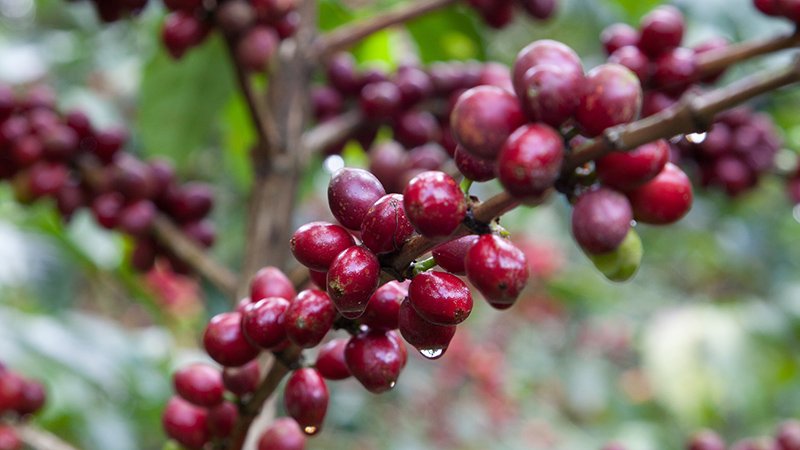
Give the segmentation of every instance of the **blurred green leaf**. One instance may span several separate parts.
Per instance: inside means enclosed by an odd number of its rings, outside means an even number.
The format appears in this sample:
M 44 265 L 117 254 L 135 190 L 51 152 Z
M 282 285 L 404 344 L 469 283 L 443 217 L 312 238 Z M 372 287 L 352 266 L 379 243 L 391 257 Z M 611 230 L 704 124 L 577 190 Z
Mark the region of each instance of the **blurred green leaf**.
M 432 13 L 410 22 L 406 26 L 419 48 L 421 60 L 425 63 L 430 63 L 438 60 L 467 59 L 471 58 L 481 60 L 485 58 L 485 44 L 482 33 L 477 30 L 475 18 L 458 7 L 453 7 Z

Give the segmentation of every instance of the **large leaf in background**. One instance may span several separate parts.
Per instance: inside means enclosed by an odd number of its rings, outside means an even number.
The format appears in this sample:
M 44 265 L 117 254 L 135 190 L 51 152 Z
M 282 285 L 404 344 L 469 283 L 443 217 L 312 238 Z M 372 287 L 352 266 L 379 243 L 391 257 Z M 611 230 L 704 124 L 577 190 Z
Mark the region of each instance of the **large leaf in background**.
M 222 117 L 222 141 L 224 145 L 224 163 L 226 167 L 226 171 L 232 175 L 238 189 L 245 193 L 251 187 L 253 178 L 250 155 L 250 150 L 257 138 L 252 119 L 245 101 L 242 95 L 235 95 L 230 99 Z
M 319 11 L 318 18 L 318 24 L 321 31 L 328 31 L 352 20 L 355 17 L 338 2 L 333 0 L 323 0 L 318 2 L 317 6 Z
M 484 39 L 476 28 L 474 19 L 456 7 L 451 7 L 422 17 L 407 24 L 407 28 L 419 47 L 421 60 L 426 64 L 438 60 L 463 59 L 473 58 L 481 60 L 485 59 Z
M 620 6 L 627 11 L 631 18 L 637 19 L 658 5 L 665 3 L 664 1 L 660 0 L 611 0 L 606 3 Z
M 202 46 L 192 49 L 179 61 L 172 60 L 162 49 L 146 67 L 142 83 L 139 124 L 144 150 L 147 155 L 170 155 L 178 165 L 185 161 L 188 155 L 207 141 L 210 129 L 234 91 L 233 75 L 223 42 L 218 36 L 213 35 Z

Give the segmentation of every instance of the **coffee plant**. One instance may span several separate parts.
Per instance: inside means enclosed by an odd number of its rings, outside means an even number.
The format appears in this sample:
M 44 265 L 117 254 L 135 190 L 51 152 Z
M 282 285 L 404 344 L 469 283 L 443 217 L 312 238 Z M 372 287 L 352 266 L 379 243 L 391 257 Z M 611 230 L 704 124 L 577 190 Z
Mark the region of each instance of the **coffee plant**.
M 0 256 L 0 450 L 156 449 L 219 450 L 552 448 L 734 450 L 800 450 L 800 361 L 797 340 L 800 323 L 800 184 L 798 104 L 800 0 L 631 1 L 627 0 L 415 0 L 366 2 L 323 0 L 93 0 L 89 2 L 6 0 L 0 6 Z

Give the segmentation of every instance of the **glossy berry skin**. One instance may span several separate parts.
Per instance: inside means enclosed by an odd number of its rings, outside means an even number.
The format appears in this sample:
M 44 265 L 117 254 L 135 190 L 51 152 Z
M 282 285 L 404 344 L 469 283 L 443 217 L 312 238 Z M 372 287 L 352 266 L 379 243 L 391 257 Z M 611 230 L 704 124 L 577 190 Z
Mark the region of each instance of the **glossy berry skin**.
M 571 222 L 572 233 L 579 245 L 587 252 L 593 254 L 607 253 L 617 248 L 622 242 L 630 229 L 633 216 L 631 206 L 625 195 L 605 186 L 582 193 L 577 200 L 572 211 Z
M 466 320 L 472 310 L 473 302 L 469 289 L 463 281 L 454 275 L 444 272 L 428 271 L 417 275 L 410 281 L 408 298 L 413 307 L 422 318 L 434 324 L 447 326 L 456 325 Z
M 483 182 L 491 180 L 495 178 L 496 164 L 495 160 L 489 160 L 476 157 L 467 151 L 461 146 L 457 144 L 453 157 L 457 167 L 462 174 L 469 179 L 478 182 Z
M 635 220 L 654 225 L 664 225 L 673 223 L 681 219 L 691 208 L 693 197 L 692 187 L 689 179 L 683 171 L 675 165 L 668 162 L 660 174 L 644 185 L 626 193 L 631 203 Z
M 327 411 L 329 396 L 328 390 L 324 380 L 317 370 L 310 368 L 302 368 L 293 372 L 286 383 L 284 391 L 284 405 L 289 415 L 294 418 L 306 434 L 312 435 L 320 431 Z
M 607 63 L 596 67 L 587 73 L 580 102 L 575 112 L 575 118 L 587 137 L 594 137 L 599 135 L 608 127 L 633 121 L 639 112 L 643 97 L 641 85 L 636 75 L 629 69 L 621 65 L 612 63 Z
M 524 253 L 508 240 L 492 234 L 487 234 L 479 237 L 466 254 L 465 261 L 466 272 L 469 280 L 483 295 L 490 305 L 498 309 L 506 309 L 513 305 L 520 293 L 525 287 L 529 274 L 529 267 Z
M 423 236 L 430 239 L 444 238 L 452 234 L 462 222 L 466 214 L 466 200 L 457 182 L 451 177 L 443 172 L 437 171 L 428 171 L 420 174 L 409 181 L 404 190 L 404 209 L 409 220 L 416 231 Z
M 325 379 L 332 380 L 338 380 L 345 379 L 351 376 L 350 372 L 345 361 L 344 351 L 349 339 L 334 339 L 325 344 L 319 351 L 316 362 L 316 368 Z
M 287 334 L 290 340 L 299 346 L 305 348 L 310 348 L 319 344 L 332 326 L 335 318 L 335 308 L 333 303 L 326 293 L 318 290 L 303 290 L 291 302 L 283 316 Z
M 639 78 L 640 82 L 644 85 L 650 81 L 650 72 L 651 64 L 648 56 L 637 47 L 633 45 L 628 45 L 618 49 L 608 57 L 607 62 L 619 64 L 628 68 Z
M 275 267 L 269 266 L 259 270 L 251 281 L 250 290 L 250 298 L 254 303 L 262 299 L 270 297 L 279 297 L 291 301 L 297 294 L 291 282 L 285 274 L 279 269 Z
M 603 45 L 607 55 L 611 55 L 619 49 L 626 46 L 635 46 L 638 44 L 640 37 L 638 31 L 629 25 L 622 23 L 616 23 L 609 26 L 602 31 L 600 35 L 600 40 Z
M 167 403 L 162 413 L 162 427 L 167 435 L 185 447 L 192 450 L 201 449 L 210 438 L 207 426 L 208 414 L 206 409 L 192 404 L 177 396 L 173 396 Z
M 495 86 L 478 86 L 467 91 L 460 95 L 453 109 L 450 122 L 451 130 L 457 141 L 468 151 L 479 158 L 492 159 L 496 156 L 505 140 L 515 129 L 524 124 L 526 120 L 518 99 L 512 94 L 505 90 Z
M 566 120 L 570 118 L 578 103 L 580 92 L 583 82 L 583 73 L 572 70 L 568 67 L 547 63 L 541 63 L 530 68 L 523 76 L 521 87 L 522 91 L 520 99 L 524 111 L 528 119 L 532 122 L 542 122 L 553 127 L 560 127 Z
M 455 275 L 466 275 L 466 270 L 464 263 L 464 259 L 467 252 L 474 242 L 478 239 L 478 235 L 467 235 L 440 245 L 434 248 L 431 253 L 436 263 L 443 269 Z
M 242 316 L 237 312 L 226 312 L 214 316 L 209 322 L 205 330 L 203 337 L 204 346 L 206 351 L 212 359 L 224 366 L 234 367 L 243 365 L 254 359 L 260 351 L 257 347 L 252 346 L 244 336 L 241 326 Z
M 329 207 L 335 218 L 345 227 L 351 230 L 360 231 L 362 222 L 364 217 L 373 204 L 386 194 L 385 190 L 378 179 L 369 172 L 362 169 L 345 167 L 336 171 L 332 176 L 328 189 L 328 199 Z
M 210 435 L 213 437 L 223 438 L 231 435 L 235 427 L 236 422 L 239 417 L 239 411 L 237 405 L 230 401 L 223 401 L 222 403 L 209 409 L 207 422 Z
M 377 330 L 369 330 L 352 337 L 348 342 L 345 348 L 344 353 L 346 364 L 351 374 L 371 393 L 378 394 L 391 390 L 394 386 L 405 364 L 405 360 L 399 343 L 385 331 Z
M 403 196 L 399 194 L 387 194 L 377 201 L 367 212 L 361 225 L 361 240 L 366 247 L 376 254 L 390 253 L 401 248 L 413 234 L 414 230 L 405 213 L 403 206 Z
M 311 222 L 300 227 L 293 235 L 290 241 L 292 253 L 299 262 L 310 269 L 318 271 L 327 271 L 334 258 L 341 252 L 355 244 L 353 237 L 346 229 L 340 226 L 326 222 Z
M 648 143 L 627 152 L 611 152 L 595 161 L 596 173 L 601 182 L 607 186 L 620 190 L 630 190 L 642 185 L 660 173 L 669 158 L 669 145 L 664 139 Z
M 283 417 L 274 420 L 261 437 L 258 442 L 258 450 L 305 450 L 305 435 L 296 421 L 291 418 Z
M 683 16 L 679 10 L 671 6 L 661 6 L 651 11 L 643 17 L 640 23 L 640 39 L 638 45 L 645 53 L 652 56 L 656 56 L 680 45 L 683 35 L 685 25 Z
M 504 144 L 497 161 L 497 172 L 498 178 L 505 189 L 515 197 L 523 201 L 536 199 L 553 186 L 560 173 L 564 154 L 563 140 L 557 131 L 544 124 L 529 124 L 521 127 L 511 135 Z
M 568 46 L 560 42 L 547 39 L 542 39 L 533 42 L 524 47 L 517 55 L 512 68 L 512 80 L 514 91 L 520 99 L 525 98 L 525 85 L 524 78 L 526 73 L 532 68 L 539 65 L 547 64 L 559 67 L 564 70 L 570 73 L 575 77 L 581 77 L 583 74 L 582 64 L 579 56 Z
M 654 61 L 654 68 L 650 80 L 653 86 L 662 88 L 664 91 L 674 95 L 678 95 L 684 91 L 690 84 L 697 71 L 697 60 L 695 51 L 687 48 L 677 47 L 662 54 Z
M 253 360 L 240 367 L 227 367 L 223 369 L 222 378 L 225 388 L 237 396 L 241 397 L 254 392 L 258 385 L 260 378 L 260 369 L 258 361 Z
M 272 349 L 284 343 L 288 338 L 285 326 L 285 320 L 284 313 L 288 309 L 290 302 L 282 298 L 276 297 L 270 297 L 261 300 L 249 307 L 243 315 L 242 328 L 245 337 L 254 345 L 266 349 Z
M 398 314 L 400 305 L 408 294 L 407 286 L 396 281 L 391 281 L 379 287 L 369 300 L 363 315 L 358 319 L 362 324 L 374 329 L 390 330 L 398 328 Z
M 340 253 L 333 261 L 327 274 L 327 292 L 337 309 L 344 317 L 353 319 L 359 317 L 364 311 L 368 301 L 378 287 L 380 280 L 380 264 L 374 253 L 366 247 L 353 246 Z
M 398 315 L 398 328 L 403 339 L 418 350 L 424 356 L 429 359 L 437 359 L 443 355 L 456 332 L 456 326 L 445 326 L 437 325 L 427 321 L 420 316 L 413 307 L 407 298 L 401 305 Z
M 198 406 L 211 407 L 221 403 L 223 399 L 224 387 L 220 370 L 209 365 L 200 363 L 196 363 L 183 367 L 176 372 L 173 377 L 173 384 L 177 393 L 186 400 Z

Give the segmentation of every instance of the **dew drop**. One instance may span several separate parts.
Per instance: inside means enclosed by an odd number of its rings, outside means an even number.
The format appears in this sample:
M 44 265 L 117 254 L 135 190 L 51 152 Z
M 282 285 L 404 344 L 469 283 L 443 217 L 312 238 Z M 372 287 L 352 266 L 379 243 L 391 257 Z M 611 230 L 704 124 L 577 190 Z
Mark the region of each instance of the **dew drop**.
M 420 352 L 423 356 L 429 359 L 433 359 L 437 358 L 443 354 L 443 349 L 421 349 Z
M 312 435 L 316 433 L 317 431 L 317 427 L 313 426 L 307 426 L 304 428 L 304 432 L 309 435 Z
M 389 387 L 390 389 L 394 387 L 396 384 L 395 380 L 394 382 L 393 380 L 389 385 Z
M 699 144 L 703 142 L 705 140 L 706 136 L 707 133 L 703 132 L 704 133 L 695 133 L 687 134 L 686 136 L 687 140 L 695 144 Z

